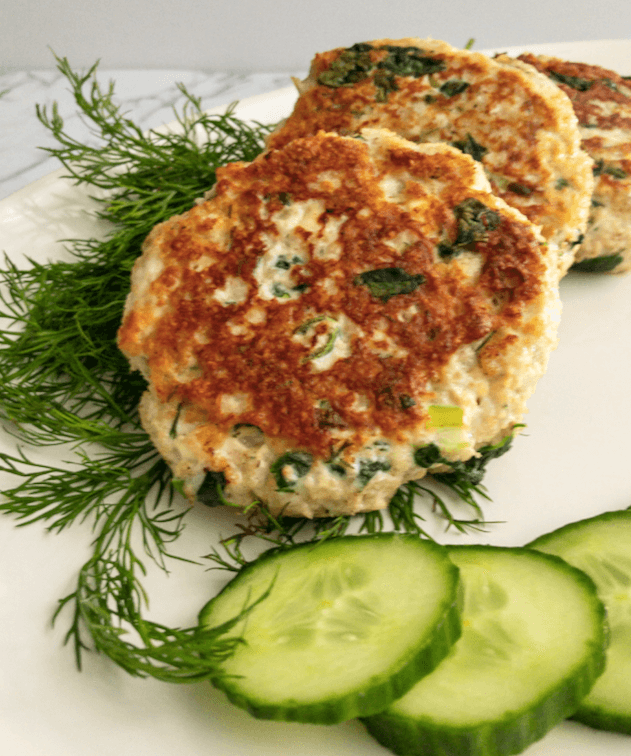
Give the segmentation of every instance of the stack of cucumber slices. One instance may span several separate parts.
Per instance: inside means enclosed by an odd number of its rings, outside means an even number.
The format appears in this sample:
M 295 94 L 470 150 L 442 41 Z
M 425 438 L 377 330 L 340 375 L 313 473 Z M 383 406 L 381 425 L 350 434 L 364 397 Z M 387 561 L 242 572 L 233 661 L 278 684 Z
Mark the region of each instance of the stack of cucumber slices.
M 387 533 L 341 537 L 269 551 L 244 568 L 200 613 L 200 626 L 215 627 L 241 616 L 230 632 L 242 640 L 214 682 L 234 703 L 259 718 L 329 724 L 360 717 L 371 735 L 385 747 L 402 756 L 500 756 L 519 753 L 569 716 L 595 727 L 631 733 L 631 510 L 606 514 L 564 527 L 521 548 L 479 545 L 445 546 L 410 535 Z

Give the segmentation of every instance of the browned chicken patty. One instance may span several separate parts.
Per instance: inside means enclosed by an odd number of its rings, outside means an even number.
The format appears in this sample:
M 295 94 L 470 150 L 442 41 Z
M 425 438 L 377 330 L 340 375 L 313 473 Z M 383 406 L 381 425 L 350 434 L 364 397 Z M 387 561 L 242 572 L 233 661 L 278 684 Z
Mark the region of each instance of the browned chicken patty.
M 206 201 L 154 228 L 132 273 L 132 285 L 119 334 L 119 346 L 149 383 L 141 404 L 142 423 L 191 500 L 218 500 L 242 506 L 261 500 L 275 513 L 309 517 L 356 513 L 386 507 L 399 486 L 451 461 L 470 459 L 481 445 L 498 442 L 519 423 L 555 343 L 559 317 L 558 272 L 539 231 L 528 219 L 492 193 L 480 163 L 448 144 L 414 144 L 386 130 L 365 129 L 356 138 L 321 132 L 271 149 L 250 163 L 234 163 L 217 170 L 217 185 Z
M 583 240 L 576 252 L 576 269 L 601 272 L 624 273 L 631 271 L 631 81 L 608 69 L 588 64 L 570 62 L 550 57 L 525 54 L 518 57 L 551 78 L 570 99 L 578 119 L 583 149 L 593 158 L 595 182 L 589 218 Z
M 310 73 L 306 80 L 297 83 L 300 95 L 292 114 L 269 139 L 269 147 L 279 147 L 294 138 L 314 134 L 320 130 L 351 134 L 365 127 L 387 128 L 415 142 L 442 141 L 455 146 L 481 163 L 496 194 L 540 227 L 562 275 L 574 261 L 575 245 L 585 231 L 593 186 L 592 163 L 581 148 L 576 116 L 566 95 L 546 77 L 522 62 L 503 57 L 492 59 L 479 53 L 454 48 L 444 42 L 431 39 L 383 39 L 317 54 L 312 61 Z

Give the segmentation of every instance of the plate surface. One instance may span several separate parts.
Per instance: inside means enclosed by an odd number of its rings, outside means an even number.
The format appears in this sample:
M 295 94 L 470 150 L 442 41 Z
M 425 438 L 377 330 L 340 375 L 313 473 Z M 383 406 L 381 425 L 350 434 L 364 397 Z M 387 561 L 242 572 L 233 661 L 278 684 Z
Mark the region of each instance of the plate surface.
M 22 756 L 168 756 L 246 756 L 370 756 L 388 753 L 371 739 L 357 721 L 333 727 L 258 722 L 232 706 L 206 683 L 178 686 L 131 678 L 104 658 L 87 654 L 82 673 L 76 672 L 71 648 L 62 646 L 68 616 L 52 628 L 49 622 L 58 599 L 73 590 L 75 574 L 88 555 L 91 536 L 88 524 L 52 536 L 36 525 L 17 530 L 9 517 L 0 519 L 0 670 L 0 739 L 6 753 Z M 429 528 L 443 542 L 479 542 L 518 546 L 567 522 L 631 505 L 631 390 L 631 277 L 568 275 L 561 284 L 563 311 L 559 345 L 530 403 L 526 429 L 509 454 L 491 464 L 485 482 L 493 502 L 483 505 L 487 520 L 496 522 L 485 533 L 462 536 L 447 531 L 427 512 Z M 65 254 L 59 239 L 96 236 L 102 229 L 92 216 L 93 204 L 82 191 L 60 178 L 60 170 L 0 201 L 0 247 L 17 263 L 26 255 L 42 260 Z M 227 580 L 220 572 L 175 564 L 169 578 L 151 572 L 146 583 L 152 600 L 150 616 L 166 623 L 185 627 L 195 622 L 197 610 Z M 529 756 L 625 756 L 631 752 L 630 738 L 599 732 L 568 721 L 526 751 Z M 631 75 L 631 41 L 600 41 L 528 46 L 528 50 L 602 65 Z M 186 531 L 176 545 L 178 553 L 200 559 L 219 538 L 230 533 L 230 514 L 198 507 L 188 515 Z M 240 102 L 238 116 L 273 123 L 288 114 L 295 99 L 293 86 Z M 15 449 L 10 435 L 0 436 L 1 449 Z M 497 50 L 515 55 L 527 48 Z

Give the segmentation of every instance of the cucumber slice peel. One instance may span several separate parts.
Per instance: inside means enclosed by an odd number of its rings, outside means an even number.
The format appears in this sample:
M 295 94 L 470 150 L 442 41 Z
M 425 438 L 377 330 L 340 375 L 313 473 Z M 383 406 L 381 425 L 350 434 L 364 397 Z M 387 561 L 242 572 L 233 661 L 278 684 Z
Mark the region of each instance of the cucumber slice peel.
M 521 752 L 574 712 L 604 668 L 607 629 L 604 608 L 590 579 L 557 557 L 539 554 L 533 559 L 528 549 L 481 546 L 450 546 L 450 556 L 460 569 L 465 592 L 462 637 L 437 669 L 386 710 L 363 720 L 368 730 L 384 747 L 404 756 L 504 756 Z
M 541 537 L 529 544 L 531 548 L 558 555 L 585 572 L 596 582 L 599 594 L 607 609 L 611 631 L 611 638 L 605 671 L 585 698 L 572 718 L 594 728 L 631 734 L 631 510 L 622 510 L 603 514 L 567 525 Z
M 458 573 L 444 547 L 416 536 L 388 533 L 344 537 L 267 552 L 242 570 L 218 595 L 203 607 L 198 618 L 202 627 L 215 627 L 240 614 L 244 607 L 254 605 L 230 633 L 243 639 L 213 682 L 234 703 L 259 718 L 317 723 L 335 723 L 379 712 L 412 687 L 425 674 L 429 673 L 447 654 L 460 633 L 459 605 L 461 598 Z M 267 597 L 256 604 L 258 597 L 269 590 Z

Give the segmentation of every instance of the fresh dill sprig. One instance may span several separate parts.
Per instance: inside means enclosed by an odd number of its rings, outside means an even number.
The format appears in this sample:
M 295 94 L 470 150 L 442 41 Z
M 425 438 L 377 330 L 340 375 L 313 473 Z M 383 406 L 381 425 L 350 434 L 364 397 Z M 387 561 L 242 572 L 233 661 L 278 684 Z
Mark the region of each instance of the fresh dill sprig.
M 58 69 L 68 80 L 81 117 L 92 135 L 93 143 L 87 144 L 72 137 L 66 130 L 56 104 L 49 111 L 44 107 L 37 107 L 38 118 L 61 146 L 44 150 L 58 159 L 77 183 L 114 191 L 103 214 L 107 219 L 143 234 L 144 229 L 190 208 L 195 198 L 213 186 L 217 167 L 236 161 L 250 161 L 262 151 L 264 136 L 273 129 L 275 125 L 249 124 L 234 116 L 234 104 L 222 115 L 209 115 L 202 110 L 201 100 L 188 91 L 182 83 L 177 85 L 185 100 L 181 110 L 174 110 L 175 127 L 167 130 L 151 130 L 146 133 L 122 112 L 114 100 L 114 81 L 103 89 L 96 77 L 97 63 L 85 73 L 75 73 L 65 58 L 57 58 Z
M 473 509 L 473 516 L 468 519 L 459 519 L 454 516 L 450 506 L 432 485 L 423 485 L 418 481 L 410 481 L 400 486 L 390 501 L 386 510 L 377 510 L 353 516 L 341 515 L 327 518 L 307 519 L 273 515 L 265 508 L 254 502 L 249 511 L 248 525 L 239 525 L 237 532 L 222 540 L 219 548 L 214 548 L 204 558 L 213 563 L 213 568 L 237 572 L 253 560 L 244 554 L 242 543 L 251 536 L 267 541 L 273 548 L 287 548 L 305 540 L 316 542 L 344 535 L 355 525 L 358 533 L 374 533 L 389 530 L 414 534 L 423 538 L 433 538 L 423 526 L 425 519 L 417 509 L 419 499 L 431 503 L 431 513 L 442 520 L 446 529 L 453 528 L 462 533 L 472 530 L 483 531 L 488 524 L 474 495 L 475 492 L 488 499 L 485 489 L 481 486 L 465 481 L 461 474 L 445 474 L 442 486 L 456 494 L 460 501 Z
M 90 127 L 91 143 L 79 142 L 67 132 L 56 105 L 36 110 L 41 123 L 54 135 L 60 147 L 45 150 L 60 160 L 71 180 L 97 189 L 98 216 L 112 225 L 105 239 L 67 240 L 70 260 L 41 263 L 31 259 L 24 268 L 6 257 L 0 275 L 1 328 L 0 333 L 0 415 L 7 431 L 17 439 L 17 452 L 0 454 L 0 471 L 16 484 L 4 488 L 0 511 L 16 518 L 19 526 L 39 521 L 55 532 L 87 519 L 95 530 L 91 557 L 79 573 L 76 590 L 60 601 L 58 612 L 71 609 L 72 621 L 66 640 L 73 643 L 78 666 L 86 647 L 105 653 L 128 672 L 176 681 L 209 677 L 230 646 L 221 633 L 170 629 L 142 618 L 147 598 L 141 584 L 146 557 L 167 572 L 168 548 L 181 532 L 185 510 L 173 504 L 170 472 L 139 425 L 136 406 L 146 384 L 139 374 L 131 372 L 115 341 L 130 283 L 130 271 L 146 236 L 156 223 L 190 208 L 196 199 L 213 186 L 217 167 L 233 160 L 251 161 L 262 150 L 265 136 L 272 127 L 245 123 L 233 116 L 233 107 L 218 116 L 203 113 L 199 99 L 179 87 L 185 101 L 172 132 L 142 132 L 114 103 L 114 84 L 103 90 L 96 79 L 96 64 L 85 75 L 73 72 L 66 59 L 57 59 L 58 69 L 67 78 L 82 120 Z M 40 464 L 22 445 L 41 447 L 67 445 L 68 463 Z M 140 646 L 127 640 L 123 633 L 133 631 L 140 639 Z
M 97 548 L 93 556 L 80 570 L 75 591 L 60 601 L 54 620 L 67 604 L 73 605 L 73 620 L 65 638 L 74 643 L 77 666 L 81 669 L 81 651 L 91 648 L 106 655 L 132 676 L 152 677 L 165 682 L 187 683 L 216 678 L 221 674 L 221 664 L 241 641 L 238 635 L 226 636 L 236 623 L 242 620 L 253 606 L 268 595 L 270 588 L 253 604 L 245 607 L 236 617 L 220 626 L 211 628 L 192 627 L 183 629 L 175 628 L 141 618 L 143 606 L 148 600 L 137 574 L 136 569 L 144 575 L 144 569 L 128 547 L 120 547 L 109 552 L 102 552 Z M 85 627 L 89 628 L 91 646 L 84 645 L 83 632 Z M 141 643 L 134 643 L 123 637 L 131 631 L 135 633 Z M 116 623 L 111 622 L 113 614 L 117 619 Z
M 96 64 L 85 74 L 74 73 L 66 59 L 57 59 L 58 69 L 68 80 L 82 119 L 89 127 L 93 143 L 83 144 L 68 133 L 55 103 L 50 110 L 38 106 L 37 116 L 61 146 L 45 149 L 65 166 L 70 179 L 108 192 L 100 201 L 98 215 L 113 224 L 114 232 L 104 240 L 70 240 L 73 260 L 41 264 L 29 259 L 30 267 L 24 271 L 7 258 L 0 274 L 0 296 L 4 314 L 11 323 L 0 332 L 2 379 L 0 403 L 3 416 L 22 429 L 26 439 L 40 445 L 74 440 L 79 429 L 68 415 L 81 417 L 81 441 L 93 433 L 86 421 L 117 427 L 132 420 L 145 383 L 138 374 L 132 374 L 116 345 L 116 334 L 130 283 L 130 270 L 151 227 L 171 216 L 191 208 L 196 198 L 214 185 L 216 168 L 230 161 L 253 159 L 261 150 L 270 126 L 245 124 L 234 116 L 232 107 L 223 114 L 210 116 L 202 111 L 199 99 L 180 86 L 186 102 L 176 116 L 175 131 L 143 133 L 114 103 L 114 84 L 103 90 L 96 78 Z M 97 428 L 96 435 L 107 434 L 107 428 Z
M 38 117 L 60 146 L 44 149 L 61 162 L 71 180 L 95 189 L 96 217 L 108 222 L 111 232 L 103 239 L 67 240 L 69 260 L 42 263 L 30 259 L 24 269 L 6 257 L 0 276 L 0 419 L 16 440 L 16 452 L 0 454 L 0 472 L 15 482 L 4 489 L 0 512 L 15 517 L 19 526 L 39 522 L 55 533 L 84 520 L 93 527 L 92 554 L 78 574 L 75 590 L 60 600 L 55 619 L 70 612 L 71 622 L 65 639 L 73 645 L 78 667 L 87 648 L 103 653 L 129 673 L 178 683 L 211 678 L 236 641 L 225 635 L 230 626 L 208 630 L 171 628 L 143 617 L 148 598 L 142 585 L 147 558 L 167 573 L 170 546 L 183 530 L 185 510 L 176 503 L 170 472 L 138 422 L 137 405 L 146 383 L 139 374 L 131 372 L 115 341 L 130 283 L 130 272 L 147 234 L 156 224 L 186 210 L 215 183 L 216 168 L 229 162 L 254 160 L 272 126 L 241 122 L 230 107 L 220 116 L 203 113 L 200 100 L 180 86 L 184 101 L 173 130 L 143 132 L 114 102 L 114 83 L 103 89 L 96 78 L 97 64 L 84 73 L 74 73 L 66 59 L 57 58 L 58 68 L 68 81 L 81 118 L 90 130 L 89 144 L 69 135 L 57 106 L 37 108 Z M 289 546 L 302 539 L 317 541 L 342 535 L 353 525 L 372 533 L 388 527 L 427 537 L 422 516 L 415 511 L 415 496 L 424 494 L 450 527 L 479 527 L 483 521 L 473 494 L 483 490 L 469 479 L 459 489 L 458 472 L 446 482 L 475 512 L 471 521 L 455 520 L 446 501 L 432 490 L 413 482 L 402 486 L 390 502 L 387 523 L 383 512 L 309 520 L 272 516 L 262 505 L 252 504 L 249 523 L 208 556 L 217 566 L 235 570 L 247 563 L 241 547 L 244 538 L 252 535 L 269 547 Z M 69 460 L 58 464 L 38 462 L 32 448 L 64 446 Z

